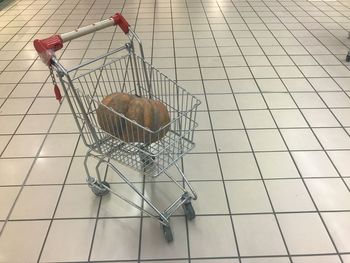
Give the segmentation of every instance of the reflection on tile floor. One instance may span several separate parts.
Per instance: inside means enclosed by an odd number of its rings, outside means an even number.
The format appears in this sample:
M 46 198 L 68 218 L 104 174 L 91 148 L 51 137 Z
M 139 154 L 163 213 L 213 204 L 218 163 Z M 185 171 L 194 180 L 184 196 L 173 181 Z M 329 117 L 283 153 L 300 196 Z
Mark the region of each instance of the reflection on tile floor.
M 38 0 L 4 0 L 0 5 L 0 262 L 93 262 L 204 263 L 333 263 L 350 263 L 350 64 L 344 61 L 350 45 L 347 38 L 350 27 L 350 1 L 338 1 L 288 0 Z M 120 10 L 142 38 L 147 59 L 202 101 L 198 115 L 199 126 L 195 138 L 198 147 L 183 159 L 184 170 L 199 193 L 199 199 L 193 204 L 198 214 L 195 220 L 187 222 L 180 209 L 172 219 L 175 242 L 168 244 L 164 241 L 159 224 L 112 196 L 96 197 L 85 184 L 85 174 L 82 162 L 86 149 L 80 138 L 66 100 L 60 105 L 55 101 L 47 68 L 41 63 L 33 49 L 32 41 L 59 32 L 65 32 L 110 16 Z M 64 49 L 57 53 L 64 65 L 70 67 L 124 43 L 123 33 L 110 28 L 64 45 Z M 163 208 L 175 192 L 170 182 L 156 182 L 146 183 L 145 192 Z M 134 192 L 108 169 L 105 174 L 113 190 L 126 196 L 149 209 Z M 138 188 L 142 190 L 142 176 L 122 167 Z M 93 169 L 96 163 L 92 161 L 88 166 Z

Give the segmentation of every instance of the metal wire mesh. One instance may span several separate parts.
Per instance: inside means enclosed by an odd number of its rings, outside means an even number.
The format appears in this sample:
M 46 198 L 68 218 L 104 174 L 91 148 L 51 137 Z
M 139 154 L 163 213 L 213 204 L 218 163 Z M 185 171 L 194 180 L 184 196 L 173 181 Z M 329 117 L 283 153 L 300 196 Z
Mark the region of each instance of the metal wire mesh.
M 118 161 L 139 171 L 146 172 L 156 177 L 173 164 L 182 156 L 194 147 L 193 137 L 196 124 L 196 112 L 200 101 L 156 69 L 142 58 L 133 53 L 132 49 L 125 49 L 124 55 L 116 58 L 113 52 L 100 57 L 91 62 L 80 65 L 60 75 L 68 101 L 81 133 L 85 144 L 98 153 Z M 106 96 L 116 92 L 125 93 L 153 99 L 162 103 L 166 106 L 170 117 L 169 123 L 155 131 L 145 127 L 108 107 L 100 103 Z M 126 127 L 123 136 L 117 131 L 114 124 L 116 120 Z M 104 107 L 104 114 L 99 120 L 96 112 L 99 107 Z M 101 118 L 106 124 L 102 129 Z M 129 139 L 137 137 L 136 141 Z

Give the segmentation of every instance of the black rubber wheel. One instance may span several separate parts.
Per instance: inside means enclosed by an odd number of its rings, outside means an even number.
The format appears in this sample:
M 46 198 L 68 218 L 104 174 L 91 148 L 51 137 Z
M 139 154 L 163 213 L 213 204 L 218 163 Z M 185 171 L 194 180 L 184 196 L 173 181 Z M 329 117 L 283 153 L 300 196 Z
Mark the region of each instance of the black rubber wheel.
M 168 243 L 172 242 L 173 240 L 173 236 L 172 231 L 170 226 L 166 226 L 162 224 L 163 233 L 165 238 Z
M 189 203 L 185 203 L 182 205 L 187 219 L 189 220 L 193 220 L 196 216 L 195 211 L 193 207 L 191 202 L 187 202 Z
M 102 182 L 100 183 L 102 184 L 97 183 L 97 182 L 93 185 L 91 187 L 92 192 L 97 196 L 103 196 L 109 193 L 109 190 L 106 188 L 102 187 L 104 186 L 100 186 L 103 185 L 109 188 L 110 188 L 110 186 L 108 182 L 104 181 Z
M 346 57 L 346 62 L 350 62 L 350 56 L 349 53 Z

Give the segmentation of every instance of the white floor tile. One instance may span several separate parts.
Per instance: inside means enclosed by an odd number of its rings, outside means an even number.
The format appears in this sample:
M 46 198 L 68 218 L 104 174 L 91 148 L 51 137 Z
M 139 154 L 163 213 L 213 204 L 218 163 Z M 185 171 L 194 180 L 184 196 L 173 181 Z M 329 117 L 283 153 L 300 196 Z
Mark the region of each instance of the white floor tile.
M 297 257 L 293 257 L 293 262 L 298 263 L 339 263 L 341 262 L 338 256 L 330 256 L 327 255 L 323 256 L 311 256 Z
M 350 213 L 346 212 L 342 213 L 338 213 L 323 213 L 322 216 L 325 221 L 327 227 L 340 253 L 349 251 L 349 246 L 350 242 L 349 241 L 350 223 L 349 217 L 350 219 Z
M 197 259 L 192 259 L 191 262 L 200 263 L 210 263 L 208 262 L 213 263 L 235 263 L 239 262 L 238 259 L 203 259 L 195 260 Z
M 349 176 L 350 174 L 350 168 L 347 161 L 350 156 L 350 151 L 329 151 L 328 153 L 333 162 L 342 176 Z
M 236 94 L 236 96 L 235 96 L 237 101 L 238 107 L 240 110 L 253 109 L 266 109 L 266 105 L 264 101 L 262 96 L 259 94 Z
M 16 99 L 7 99 L 5 103 L 0 107 L 0 115 L 17 114 L 25 114 L 31 105 L 33 100 L 32 98 L 20 98 Z
M 261 92 L 282 92 L 287 91 L 284 85 L 281 80 L 276 78 L 271 78 L 273 79 L 256 79 L 257 82 L 260 88 Z
M 133 216 L 140 216 L 141 212 L 137 209 L 131 206 L 123 200 L 116 196 L 111 193 L 102 198 L 102 200 L 99 212 L 99 217 L 112 217 Z M 112 191 L 125 197 L 139 206 L 141 206 L 142 199 L 138 195 L 135 191 L 131 189 L 131 187 L 126 184 L 110 184 Z M 142 192 L 142 184 L 136 184 L 136 187 Z M 88 208 L 89 211 L 92 208 Z M 78 199 L 77 205 L 79 201 Z M 95 211 L 95 205 L 94 208 Z
M 196 148 L 192 151 L 195 153 L 206 153 L 215 152 L 215 147 L 213 137 L 213 135 L 211 131 L 197 131 L 195 132 L 196 140 L 195 138 L 196 144 Z
M 0 116 L 0 122 L 4 124 L 5 123 L 7 124 L 5 125 L 1 125 L 0 130 L 0 134 L 13 134 L 17 128 L 21 121 L 23 117 L 21 116 Z
M 246 111 L 241 111 L 242 118 L 246 128 L 248 129 L 261 128 L 275 128 L 276 126 L 273 120 L 271 115 L 268 110 L 248 110 Z
M 188 225 L 189 231 L 190 250 L 191 256 L 196 258 L 201 257 L 228 257 L 237 256 L 236 248 L 230 217 L 228 216 L 198 216 Z M 204 246 L 207 249 L 203 250 Z
M 326 108 L 326 106 L 318 95 L 314 93 L 310 92 L 311 93 L 293 93 L 291 94 L 295 101 L 298 107 L 303 109 L 304 108 Z
M 92 217 L 96 217 L 100 198 L 96 197 L 92 192 L 90 188 L 86 185 L 65 185 L 59 202 L 57 208 L 57 210 L 55 214 L 55 218 L 73 218 Z
M 281 109 L 296 108 L 296 106 L 292 98 L 289 94 L 285 93 L 264 93 L 264 97 L 270 109 Z
M 55 156 L 71 156 L 73 153 L 79 136 L 75 134 L 74 135 L 68 134 L 70 135 L 60 134 L 57 134 L 53 135 L 48 135 L 44 143 L 39 155 L 40 157 Z
M 247 137 L 246 133 L 242 130 L 232 130 L 228 131 L 215 131 L 215 137 L 216 143 L 218 150 L 218 152 L 241 152 L 250 151 L 250 146 Z
M 200 215 L 201 214 L 228 214 L 228 205 L 226 199 L 223 183 L 221 182 L 195 182 L 191 184 L 195 187 L 197 195 L 202 197 L 197 199 L 197 200 L 192 202 L 193 206 L 195 210 L 196 214 Z
M 222 180 L 219 164 L 218 158 L 216 154 L 189 154 L 183 159 L 184 163 L 185 173 L 187 177 L 191 180 Z
M 346 108 L 344 109 L 332 109 L 332 111 L 335 115 L 339 122 L 344 126 L 350 126 L 350 116 L 349 118 L 350 109 L 346 109 Z
M 67 173 L 68 167 L 70 164 L 70 159 L 72 158 L 66 157 L 61 158 L 37 158 L 26 182 L 27 185 L 34 184 L 62 184 L 64 181 Z
M 306 213 L 304 214 L 281 214 L 277 216 L 285 239 L 290 253 L 295 255 L 300 254 L 310 254 L 327 253 L 325 252 L 331 253 L 335 252 L 334 248 L 328 235 L 317 213 Z
M 325 150 L 350 149 L 350 136 L 341 128 L 315 128 L 314 131 L 316 135 L 320 141 Z
M 234 224 L 241 256 L 256 256 L 279 255 L 286 255 L 287 253 L 280 233 L 274 216 L 270 215 L 242 215 L 240 216 L 233 216 Z
M 312 127 L 337 127 L 341 125 L 339 123 L 329 110 L 325 109 L 303 109 L 302 112 L 308 122 L 311 128 Z
M 299 152 L 293 152 L 292 154 L 298 168 L 300 172 L 303 177 L 336 177 L 339 175 L 335 169 L 325 153 L 321 151 L 301 151 Z
M 243 126 L 242 121 L 238 112 L 239 111 L 211 111 L 210 114 L 211 120 L 213 127 L 214 130 L 219 129 L 243 129 Z
M 211 95 L 208 95 L 207 97 L 208 103 L 208 107 L 212 110 L 233 110 L 237 108 L 233 97 L 232 94 L 215 94 Z
M 13 210 L 10 217 L 12 219 L 50 219 L 53 215 L 59 196 L 61 190 L 61 186 L 27 186 L 23 188 L 20 194 Z
M 46 133 L 48 130 L 52 122 L 54 116 L 52 115 L 26 115 L 20 125 L 17 131 L 18 134 L 29 134 L 42 133 Z
M 231 213 L 257 213 L 272 212 L 272 210 L 266 191 L 262 182 L 260 181 L 229 181 L 225 182 L 229 204 L 231 209 Z
M 7 159 L 3 158 L 5 159 L 0 159 L 0 170 L 5 172 L 0 173 L 0 185 L 21 185 L 24 181 L 25 177 L 26 177 L 31 165 L 34 159 L 30 158 Z
M 113 260 L 117 259 L 124 260 L 128 260 L 137 259 L 138 255 L 139 246 L 140 226 L 140 219 L 136 218 L 128 219 L 101 219 L 98 221 L 91 255 L 91 260 Z
M 308 127 L 308 125 L 300 111 L 295 109 L 285 109 L 281 110 L 272 110 L 271 112 L 273 116 L 275 121 L 277 124 L 279 128 L 297 128 Z
M 259 179 L 260 177 L 258 168 L 255 161 L 254 156 L 250 153 L 236 153 L 232 154 L 226 153 L 228 154 L 220 154 L 219 156 L 223 175 L 226 180 L 235 179 Z
M 324 178 L 320 179 L 310 179 L 306 180 L 307 186 L 317 205 L 320 210 L 348 210 L 350 206 L 350 193 L 346 187 L 343 181 L 339 178 Z
M 277 129 L 268 129 L 264 130 L 249 130 L 248 133 L 252 146 L 253 150 L 256 151 L 281 151 L 286 150 L 286 147 L 282 139 L 282 138 Z
M 287 180 L 272 180 L 266 181 L 266 186 L 273 206 L 276 212 L 282 212 L 305 211 L 315 211 L 315 208 L 309 195 L 303 183 L 300 179 L 289 179 Z
M 256 156 L 263 178 L 295 178 L 299 177 L 298 171 L 295 166 L 288 152 L 277 152 L 275 153 L 257 153 Z
M 344 263 L 349 263 L 350 261 L 350 255 L 342 255 L 341 257 Z
M 307 129 L 282 129 L 281 131 L 282 135 L 284 138 L 288 147 L 290 151 L 299 150 L 321 150 L 322 148 L 313 134 L 311 130 Z
M 37 262 L 41 248 L 43 244 L 46 233 L 49 225 L 49 221 L 42 220 L 40 221 L 26 221 L 8 222 L 5 227 L 0 239 L 0 249 L 2 252 L 0 255 L 0 261 L 5 262 L 15 262 L 13 261 L 22 262 Z
M 266 257 L 262 258 L 245 258 L 241 259 L 241 262 L 244 263 L 286 263 L 290 262 L 289 258 L 287 257 L 272 257 L 274 258 L 269 257 Z
M 78 219 L 74 220 L 54 220 L 50 228 L 41 257 L 41 261 L 45 262 L 74 261 L 85 261 L 88 259 L 95 223 L 95 219 Z M 66 253 L 62 253 L 63 250 Z
M 0 219 L 3 220 L 7 219 L 8 216 L 11 210 L 13 204 L 17 197 L 20 190 L 20 187 L 2 187 L 0 193 L 0 198 L 1 196 L 0 202 L 1 206 L 0 207 Z
M 349 107 L 350 105 L 350 99 L 345 93 L 341 92 L 320 92 L 320 95 L 327 105 L 328 107 L 332 108 Z
M 171 221 L 171 226 L 173 233 L 174 238 L 174 242 L 169 243 L 165 242 L 163 234 L 161 230 L 160 224 L 149 218 L 144 218 L 142 228 L 141 253 L 141 259 L 162 259 L 183 258 L 187 257 L 188 253 L 188 247 L 186 237 L 186 222 L 184 217 L 174 217 Z
M 3 153 L 3 157 L 32 157 L 36 156 L 43 141 L 45 136 L 43 135 L 15 135 L 13 137 Z

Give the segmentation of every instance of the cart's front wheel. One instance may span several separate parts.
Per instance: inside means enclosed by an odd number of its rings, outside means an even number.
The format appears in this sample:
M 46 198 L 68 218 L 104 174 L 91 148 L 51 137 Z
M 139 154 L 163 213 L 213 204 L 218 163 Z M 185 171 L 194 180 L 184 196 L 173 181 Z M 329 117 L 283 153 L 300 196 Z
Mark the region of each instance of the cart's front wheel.
M 94 184 L 90 185 L 92 192 L 97 196 L 103 196 L 109 193 L 109 190 L 103 186 L 110 188 L 110 186 L 108 182 L 104 181 L 100 183 L 96 182 Z
M 183 206 L 184 211 L 187 219 L 189 220 L 193 220 L 195 217 L 196 216 L 195 211 L 193 207 L 191 202 L 187 202 L 189 203 L 184 203 Z
M 173 236 L 171 228 L 168 224 L 168 226 L 162 224 L 163 233 L 165 238 L 168 243 L 169 241 L 169 243 L 173 241 Z

